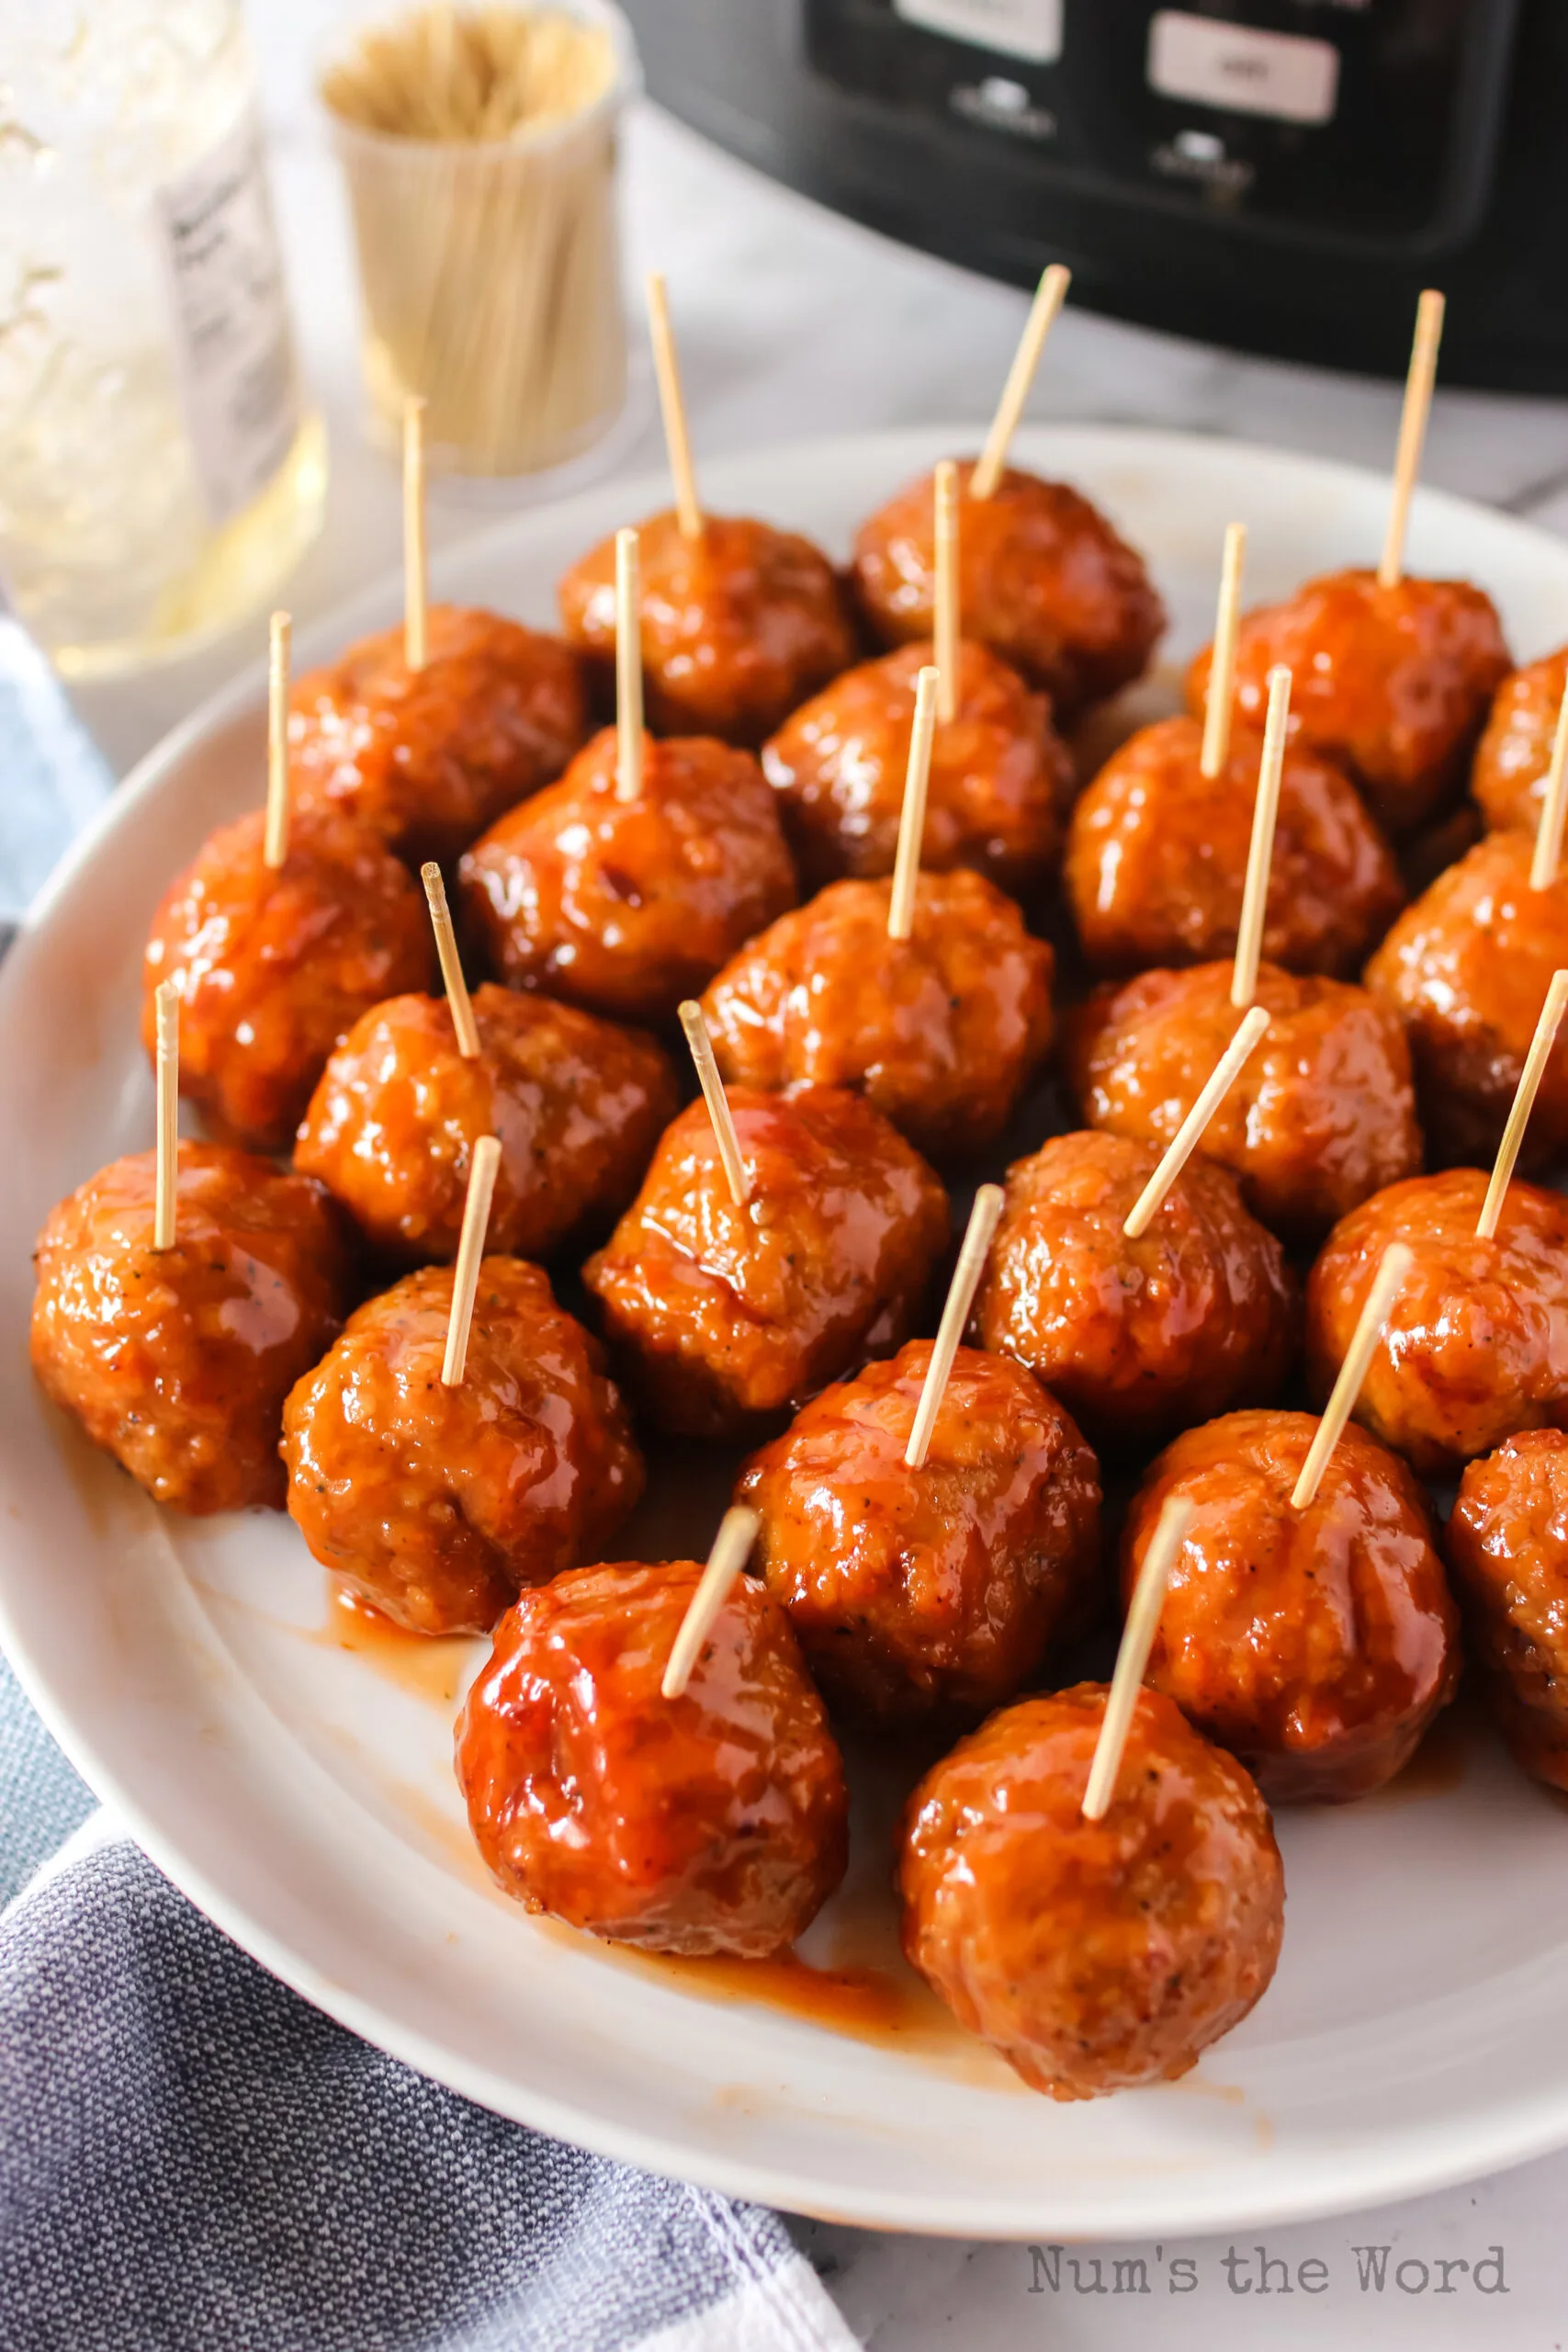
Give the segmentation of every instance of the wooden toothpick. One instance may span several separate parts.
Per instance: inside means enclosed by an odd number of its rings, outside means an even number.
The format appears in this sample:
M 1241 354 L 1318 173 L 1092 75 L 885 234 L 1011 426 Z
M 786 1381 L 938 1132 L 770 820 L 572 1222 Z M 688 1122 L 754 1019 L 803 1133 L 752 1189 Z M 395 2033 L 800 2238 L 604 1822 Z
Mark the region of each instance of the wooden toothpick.
M 1305 1510 L 1315 1498 L 1329 1460 L 1354 1408 L 1388 1317 L 1414 1261 L 1410 1247 L 1396 1241 L 1386 1249 L 1366 1298 L 1340 1371 L 1291 1497 L 1292 1510 Z
M 429 906 L 442 974 L 459 1055 L 466 1059 L 478 1059 L 481 1049 L 476 1019 L 462 967 L 441 870 L 434 860 L 422 865 L 421 874 Z
M 1551 978 L 1511 1107 L 1476 1227 L 1478 1238 L 1494 1238 L 1539 1088 L 1568 1003 L 1568 969 L 1559 969 Z
M 943 459 L 933 469 L 934 533 L 933 655 L 939 676 L 937 716 L 940 724 L 950 724 L 957 714 L 960 632 L 959 534 L 960 530 L 957 469 L 953 460 Z
M 1269 672 L 1269 701 L 1231 990 L 1231 1002 L 1238 1011 L 1251 1005 L 1256 990 L 1265 923 L 1269 887 L 1289 716 L 1292 673 L 1284 665 L 1277 665 Z
M 968 483 L 968 495 L 983 501 L 994 494 L 1005 469 L 1009 450 L 1021 418 L 1050 331 L 1065 301 L 1071 280 L 1071 271 L 1060 264 L 1052 264 L 1043 272 L 987 441 Z
M 1187 1534 L 1193 1513 L 1191 1498 L 1172 1494 L 1165 1503 L 1145 1552 L 1120 1645 L 1081 1809 L 1083 1818 L 1092 1822 L 1101 1819 L 1111 1804 L 1128 1733 L 1165 1598 L 1170 1572 Z
M 424 423 L 426 403 L 423 398 L 412 397 L 405 401 L 403 447 L 403 510 L 405 587 L 405 662 L 410 671 L 422 671 L 427 661 L 428 566 L 426 537 Z
M 156 1152 L 153 1249 L 160 1253 L 173 1248 L 175 1240 L 178 1157 L 179 1026 L 179 997 L 176 983 L 171 978 L 161 982 L 155 990 Z
M 761 1523 L 757 1513 L 745 1505 L 735 1505 L 725 1513 L 703 1574 L 676 1635 L 661 1681 L 661 1695 L 668 1700 L 678 1699 L 684 1691 L 704 1645 L 739 1574 L 742 1571 L 753 1547 Z
M 638 533 L 629 526 L 616 532 L 615 618 L 617 710 L 616 797 L 623 802 L 636 801 L 641 790 L 644 741 L 643 684 L 640 638 L 640 567 Z
M 264 837 L 264 863 L 270 871 L 280 870 L 287 859 L 289 835 L 288 713 L 290 677 L 291 621 L 288 612 L 274 612 L 269 629 L 267 756 L 267 787 Z
M 475 1143 L 460 1235 L 442 1374 L 444 1386 L 459 1386 L 464 1379 L 468 1340 L 494 1189 L 501 1160 L 501 1145 L 494 1136 L 485 1136 Z
M 750 1182 L 706 1023 L 698 1002 L 689 1000 L 680 1004 L 679 1017 L 692 1054 L 728 1186 L 736 1207 L 745 1207 L 750 1196 Z
M 1200 766 L 1202 776 L 1212 780 L 1219 776 L 1226 763 L 1232 729 L 1236 648 L 1247 534 L 1245 526 L 1234 522 L 1227 526 L 1224 546 L 1221 580 L 1208 683 Z
M 930 769 L 936 715 L 939 673 L 930 664 L 919 671 L 912 729 L 887 922 L 887 935 L 897 942 L 910 938 L 923 838 Z
M 935 1422 L 1004 1203 L 1002 1187 L 985 1183 L 977 1191 L 918 1403 L 904 1459 L 907 1466 L 917 1470 L 924 1464 Z
M 669 312 L 666 285 L 662 273 L 650 273 L 647 280 L 647 299 L 654 364 L 669 461 L 672 477 L 678 525 L 683 537 L 693 541 L 703 535 L 703 516 L 698 498 L 678 359 Z
M 1562 860 L 1565 818 L 1568 814 L 1568 681 L 1560 706 L 1530 867 L 1529 887 L 1534 892 L 1547 888 L 1557 878 Z
M 1419 467 L 1434 388 L 1446 301 L 1442 293 L 1429 288 L 1420 295 L 1401 420 L 1385 538 L 1378 572 L 1379 584 L 1385 588 L 1395 586 L 1402 578 L 1404 545 L 1411 503 Z
M 1268 1027 L 1270 1016 L 1262 1007 L 1253 1006 L 1247 1012 L 1124 1222 L 1122 1234 L 1131 1240 L 1140 1238 L 1146 1229 L 1203 1136 L 1218 1106 Z

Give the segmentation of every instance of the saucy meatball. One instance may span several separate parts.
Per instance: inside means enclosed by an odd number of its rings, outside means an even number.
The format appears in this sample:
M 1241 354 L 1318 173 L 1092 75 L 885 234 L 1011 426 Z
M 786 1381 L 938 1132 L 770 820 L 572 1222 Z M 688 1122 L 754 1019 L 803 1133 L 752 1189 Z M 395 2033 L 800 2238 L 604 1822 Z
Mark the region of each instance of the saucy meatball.
M 1362 792 L 1374 816 L 1396 839 L 1416 831 L 1458 794 L 1495 689 L 1510 666 L 1496 609 L 1483 591 L 1468 582 L 1405 576 L 1385 588 L 1371 571 L 1348 570 L 1308 582 L 1292 599 L 1243 616 L 1236 648 L 1235 703 L 1243 718 L 1260 726 L 1267 707 L 1269 672 L 1280 663 L 1292 673 L 1291 734 L 1343 766 Z M 1211 647 L 1195 658 L 1188 676 L 1189 707 L 1197 714 L 1204 710 Z
M 1270 1803 L 1351 1800 L 1384 1784 L 1407 1762 L 1434 1716 L 1451 1698 L 1459 1672 L 1458 1625 L 1425 1495 L 1404 1462 L 1352 1422 L 1336 1443 L 1313 1501 L 1297 1510 L 1290 1499 L 1319 1425 L 1308 1413 L 1243 1410 L 1184 1432 L 1156 1461 L 1132 1505 L 1123 1534 L 1123 1596 L 1129 1602 L 1163 1506 L 1177 1494 L 1190 1500 L 1194 1512 L 1173 1566 L 1146 1671 L 1149 1682 L 1175 1702 L 1193 1724 L 1242 1759 Z
M 156 1056 L 156 988 L 172 978 L 179 997 L 180 1089 L 221 1136 L 262 1151 L 287 1151 L 330 1054 L 364 1011 L 394 992 L 427 988 L 435 977 L 435 953 L 423 896 L 407 871 L 373 835 L 340 816 L 295 814 L 283 866 L 271 870 L 264 859 L 265 813 L 256 810 L 217 831 L 166 892 L 154 918 L 143 964 L 142 1038 L 150 1057 Z
M 644 743 L 641 789 L 631 802 L 617 797 L 615 731 L 606 729 L 585 748 L 558 784 L 506 815 L 464 855 L 457 878 L 464 912 L 499 975 L 514 987 L 539 989 L 593 1012 L 656 1027 L 670 1022 L 682 1000 L 698 992 L 742 943 L 796 900 L 796 878 L 770 788 L 751 755 L 705 738 Z
M 1046 1052 L 1052 1034 L 1053 951 L 1027 932 L 1018 908 L 978 874 L 919 875 L 908 941 L 888 937 L 891 882 L 849 879 L 830 886 L 803 908 L 784 914 L 727 965 L 702 1000 L 721 1074 L 736 1084 L 769 1090 L 802 1083 L 849 1087 L 863 1094 L 925 1155 L 939 1163 L 983 1155 L 1001 1134 Z
M 769 1588 L 788 1613 L 814 1674 L 829 1698 L 875 1722 L 897 1724 L 981 1714 L 1033 1678 L 1054 1640 L 1089 1614 L 1099 1564 L 1100 1492 L 1095 1458 L 1069 1417 L 1024 1367 L 966 1347 L 958 1350 L 921 1467 L 910 1468 L 904 1460 L 933 1347 L 920 1340 L 807 1403 L 788 1430 L 750 1461 L 737 1493 L 760 1514 L 759 1561 Z
M 661 1696 L 661 1675 L 703 1570 L 694 1562 L 581 1567 L 522 1594 L 496 1630 L 491 1657 L 470 1690 L 457 1728 L 457 1767 L 475 1837 L 486 1863 L 507 1894 L 599 1936 L 665 1953 L 764 1959 L 791 1946 L 842 1878 L 847 1860 L 847 1795 L 840 1756 L 786 1618 L 758 1582 L 738 1577 L 680 1698 Z
M 1017 897 L 1032 897 L 1054 871 L 1063 811 L 1076 786 L 1071 758 L 1051 723 L 1048 700 L 1031 690 L 1018 672 L 979 642 L 965 641 L 959 650 L 956 715 L 936 727 L 931 751 L 921 862 L 931 871 L 970 865 Z M 878 876 L 893 872 L 908 770 L 918 675 L 935 658 L 932 645 L 922 640 L 847 671 L 795 712 L 762 748 L 762 766 L 781 799 L 786 830 L 809 888 L 846 876 Z
M 1413 1173 L 1422 1163 L 1409 1050 L 1400 1020 L 1361 989 L 1319 976 L 1294 976 L 1266 963 L 1259 967 L 1255 999 L 1270 1015 L 1270 1026 L 1221 1102 L 1204 1135 L 1203 1150 L 1235 1171 L 1252 1213 L 1288 1238 L 1313 1238 L 1379 1187 Z M 1089 1125 L 1168 1145 L 1244 1018 L 1230 1001 L 1232 966 L 1225 961 L 1179 971 L 1156 970 L 1091 996 L 1068 1027 L 1064 1049 L 1068 1076 Z
M 1306 1297 L 1307 1366 L 1313 1395 L 1327 1396 L 1385 1249 L 1396 1239 L 1411 1246 L 1415 1261 L 1393 1304 L 1359 1393 L 1356 1417 L 1425 1477 L 1442 1480 L 1516 1432 L 1544 1426 L 1568 1426 L 1568 1198 L 1517 1180 L 1507 1189 L 1496 1234 L 1487 1240 L 1475 1233 L 1489 1179 L 1478 1170 L 1455 1170 L 1393 1186 L 1369 1200 L 1335 1227 L 1311 1272 Z
M 427 660 L 420 670 L 409 669 L 401 625 L 362 640 L 333 663 L 299 677 L 290 695 L 289 753 L 291 786 L 297 808 L 345 808 L 413 867 L 428 858 L 448 865 L 498 815 L 558 775 L 589 730 L 586 694 L 580 662 L 561 642 L 494 614 L 438 605 L 427 611 Z
M 1065 2101 L 1177 2079 L 1256 2006 L 1275 1973 L 1283 1928 L 1284 1875 L 1267 1806 L 1241 1765 L 1197 1735 L 1169 1701 L 1146 1689 L 1138 1692 L 1113 1799 L 1101 1821 L 1087 1822 L 1080 1812 L 1108 1695 L 1104 1686 L 1086 1683 L 999 1711 L 929 1772 L 909 1800 L 899 1839 L 904 1952 L 964 2026 L 998 2049 L 1030 2086 Z
M 492 1255 L 482 1260 L 463 1381 L 448 1388 L 441 1379 L 453 1294 L 453 1270 L 431 1265 L 413 1272 L 356 1310 L 330 1352 L 293 1387 L 283 1414 L 289 1509 L 312 1553 L 349 1591 L 408 1630 L 423 1634 L 486 1634 L 524 1585 L 540 1583 L 605 1544 L 640 1498 L 645 1472 L 617 1392 L 604 1374 L 599 1346 L 554 1300 L 547 1274 L 522 1260 Z
M 30 1326 L 30 1362 L 42 1388 L 158 1502 L 194 1515 L 285 1502 L 285 1474 L 277 1453 L 284 1401 L 291 1387 L 334 1340 L 345 1310 L 352 1266 L 337 1215 L 321 1185 L 231 1147 L 186 1142 L 178 1147 L 175 1246 L 155 1251 L 156 1153 L 143 1152 L 113 1162 L 52 1209 L 35 1248 L 37 1284 Z
M 485 984 L 471 996 L 481 1051 L 474 1059 L 459 1054 L 447 1001 L 426 995 L 397 996 L 364 1015 L 326 1065 L 299 1131 L 294 1164 L 324 1182 L 379 1255 L 405 1262 L 453 1259 L 457 1254 L 475 1142 L 494 1135 L 502 1148 L 486 1237 L 492 1252 L 543 1258 L 585 1228 L 604 1228 L 632 1197 L 659 1136 L 679 1105 L 679 1091 L 671 1057 L 653 1039 L 546 999 Z
M 1108 976 L 1234 956 L 1241 913 L 1263 741 L 1249 730 L 1235 730 L 1225 767 L 1212 780 L 1201 773 L 1202 729 L 1199 721 L 1179 716 L 1141 729 L 1115 752 L 1075 806 L 1068 833 L 1063 880 L 1089 969 Z M 1282 770 L 1263 935 L 1263 954 L 1287 970 L 1351 978 L 1404 903 L 1404 893 L 1392 852 L 1351 783 L 1333 763 L 1299 743 L 1287 749 Z
M 750 749 L 760 745 L 794 707 L 854 659 L 855 639 L 839 581 L 826 557 L 807 539 L 759 520 L 705 515 L 700 537 L 686 539 L 673 513 L 662 513 L 639 525 L 641 658 L 649 725 L 661 733 L 711 735 Z M 587 657 L 605 697 L 613 683 L 615 653 L 615 541 L 612 536 L 563 575 L 558 594 L 566 638 Z
M 1247 1212 L 1232 1171 L 1200 1152 L 1190 1159 L 1144 1234 L 1131 1240 L 1122 1227 L 1162 1158 L 1158 1146 L 1121 1135 L 1090 1131 L 1056 1136 L 1008 1170 L 1004 1208 L 976 1304 L 974 1326 L 983 1346 L 1027 1365 L 1099 1442 L 1142 1445 L 1243 1401 L 1270 1401 L 1280 1393 L 1296 1358 L 1301 1317 L 1300 1295 L 1278 1240 Z
M 755 1437 L 820 1387 L 902 1344 L 918 1316 L 950 1230 L 947 1197 L 935 1174 L 875 1109 L 845 1090 L 807 1087 L 782 1096 L 736 1089 L 728 1096 L 751 1192 L 745 1207 L 734 1204 L 705 1104 L 694 1102 L 665 1131 L 639 1194 L 605 1247 L 587 1262 L 582 1275 L 648 1414 L 664 1430 L 700 1437 Z
M 1508 831 L 1487 836 L 1436 879 L 1395 923 L 1365 970 L 1365 985 L 1407 1028 L 1422 1120 L 1432 1157 L 1439 1163 L 1493 1159 L 1499 1143 L 1552 976 L 1568 959 L 1568 869 L 1540 891 L 1529 887 L 1534 842 L 1529 834 Z M 1547 1058 L 1520 1158 L 1526 1170 L 1551 1164 L 1568 1146 L 1568 1037 L 1560 1037 Z
M 1059 720 L 1066 720 L 1141 675 L 1167 623 L 1165 608 L 1140 558 L 1092 503 L 1074 489 L 1010 467 L 987 500 L 966 495 L 974 462 L 957 467 L 961 503 L 959 602 L 964 635 L 983 641 L 1050 694 Z M 887 645 L 932 636 L 936 544 L 933 477 L 929 472 L 908 485 L 861 526 L 854 544 L 853 576 L 863 611 L 875 635 Z
M 1448 1555 L 1464 1613 L 1472 1655 L 1479 1660 L 1490 1709 L 1521 1768 L 1548 1785 L 1568 1792 L 1568 1432 L 1539 1429 L 1510 1439 L 1491 1454 L 1467 1466 L 1446 1534 Z
M 1505 676 L 1497 690 L 1472 770 L 1471 793 L 1490 830 L 1524 830 L 1533 836 L 1538 826 L 1557 725 L 1568 676 L 1568 646 Z

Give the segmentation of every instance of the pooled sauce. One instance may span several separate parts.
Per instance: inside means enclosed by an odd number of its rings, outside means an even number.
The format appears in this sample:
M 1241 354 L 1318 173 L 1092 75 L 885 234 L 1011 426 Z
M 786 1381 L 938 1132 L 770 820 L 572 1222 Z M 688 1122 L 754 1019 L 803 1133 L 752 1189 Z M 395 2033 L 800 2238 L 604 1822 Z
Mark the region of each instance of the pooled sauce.
M 793 1952 L 773 1960 L 686 1959 L 640 1953 L 637 1958 L 684 1989 L 705 1998 L 749 2001 L 805 2018 L 815 2024 L 865 2040 L 957 2039 L 960 2030 L 944 2008 L 910 1971 L 899 1973 L 875 1967 L 819 1968 Z
M 442 1706 L 454 1706 L 463 1683 L 465 1667 L 476 1645 L 471 1636 L 433 1637 L 411 1633 L 336 1585 L 330 1582 L 327 1623 L 310 1637 L 324 1647 L 340 1648 L 365 1657 L 383 1676 L 413 1697 Z

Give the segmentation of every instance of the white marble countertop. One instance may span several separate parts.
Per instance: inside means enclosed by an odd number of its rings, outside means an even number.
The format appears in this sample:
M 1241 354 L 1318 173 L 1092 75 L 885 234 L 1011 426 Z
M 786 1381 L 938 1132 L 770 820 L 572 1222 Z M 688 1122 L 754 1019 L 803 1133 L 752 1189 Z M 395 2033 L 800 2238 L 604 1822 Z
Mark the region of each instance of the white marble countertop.
M 1239 2234 L 1227 2271 L 1228 2242 L 1070 2250 L 1079 2267 L 1045 2250 L 900 2238 L 803 2222 L 799 2232 L 862 2340 L 880 2352 L 930 2352 L 962 2341 L 973 2352 L 1013 2352 L 1018 2346 L 1187 2348 L 1366 2346 L 1549 2352 L 1568 2341 L 1568 2275 L 1559 2222 L 1568 2186 L 1568 2156 L 1374 2216 Z M 625 147 L 628 273 L 657 265 L 669 274 L 698 456 L 892 423 L 987 415 L 1024 313 L 1022 296 L 896 246 L 778 189 L 647 107 L 633 118 Z M 324 534 L 288 591 L 298 621 L 308 619 L 398 562 L 400 516 L 394 472 L 360 437 L 353 269 L 345 212 L 309 99 L 309 60 L 332 18 L 331 0 L 268 0 L 251 8 L 273 144 L 274 183 L 305 365 L 331 430 L 333 473 Z M 1031 413 L 1047 418 L 1156 423 L 1383 465 L 1393 450 L 1397 389 L 1235 356 L 1068 311 L 1056 329 Z M 1568 535 L 1568 403 L 1439 391 L 1427 444 L 1426 480 L 1493 501 Z M 260 650 L 259 628 L 139 679 L 81 692 L 79 707 L 121 771 L 209 689 Z M 435 549 L 481 527 L 495 511 L 438 489 L 430 502 Z M 616 459 L 628 473 L 660 462 L 651 413 Z M 1358 2283 L 1365 2246 L 1391 2246 L 1383 2291 Z M 1271 2266 L 1267 2304 L 1258 2301 L 1258 2243 L 1289 2264 L 1290 2292 Z M 1502 2245 L 1501 2291 L 1477 2291 L 1472 2265 Z M 1112 2264 L 1145 2261 L 1149 2292 Z

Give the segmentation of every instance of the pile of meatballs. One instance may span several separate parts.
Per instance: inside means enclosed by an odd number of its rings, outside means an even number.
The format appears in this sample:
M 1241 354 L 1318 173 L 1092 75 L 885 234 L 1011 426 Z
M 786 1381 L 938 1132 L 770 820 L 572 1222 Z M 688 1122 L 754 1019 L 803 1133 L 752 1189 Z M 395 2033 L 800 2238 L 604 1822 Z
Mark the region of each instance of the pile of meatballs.
M 175 1247 L 154 1250 L 154 1155 L 118 1159 L 56 1207 L 39 1239 L 31 1357 L 42 1387 L 161 1504 L 186 1513 L 284 1507 L 340 1587 L 412 1633 L 492 1640 L 457 1723 L 457 1767 L 478 1845 L 498 1882 L 528 1907 L 653 1951 L 766 1957 L 795 1942 L 845 1871 L 849 1810 L 836 1725 L 900 1743 L 919 1770 L 893 1856 L 907 1955 L 955 2014 L 1043 2092 L 1074 2099 L 1178 2075 L 1259 1998 L 1280 1951 L 1284 1887 L 1270 1805 L 1357 1800 L 1398 1773 L 1457 1685 L 1461 1634 L 1523 1769 L 1568 1788 L 1568 1200 L 1528 1179 L 1568 1148 L 1568 1049 L 1554 1050 L 1495 1234 L 1476 1236 L 1487 1171 L 1568 926 L 1568 876 L 1530 888 L 1531 841 L 1568 654 L 1515 670 L 1488 596 L 1466 583 L 1346 571 L 1242 620 L 1228 761 L 1213 779 L 1199 763 L 1208 657 L 1188 675 L 1190 710 L 1134 733 L 1080 790 L 1067 733 L 1147 668 L 1166 618 L 1142 560 L 1076 491 L 1016 469 L 964 511 L 956 708 L 937 726 L 911 936 L 889 937 L 888 903 L 919 671 L 932 660 L 933 484 L 922 477 L 863 524 L 844 574 L 805 538 L 749 518 L 642 524 L 640 632 L 649 732 L 634 797 L 616 790 L 614 553 L 606 542 L 561 581 L 558 639 L 481 611 L 434 608 L 422 667 L 389 632 L 293 686 L 288 858 L 266 865 L 260 810 L 214 832 L 156 910 L 144 978 L 178 989 L 182 1088 L 209 1138 L 179 1145 Z M 614 1556 L 653 1448 L 668 1437 L 744 1449 L 737 1486 L 761 1532 L 681 1697 L 660 1687 L 701 1566 Z M 1258 995 L 1270 1027 L 1145 1233 L 1122 1224 L 1241 1020 L 1229 997 L 1269 670 L 1295 680 Z M 1003 1214 L 922 1466 L 905 1462 L 952 1239 L 948 1181 L 981 1173 L 1051 1066 L 1079 1117 L 1007 1169 Z M 1062 1687 L 1061 1661 L 1132 1587 L 1170 1497 L 1191 1505 L 1110 1810 L 1082 1815 L 1106 1687 Z M 1310 1506 L 1290 1497 L 1327 1396 L 1386 1245 L 1415 1252 L 1356 1408 Z M 468 1170 L 483 1136 L 502 1152 L 463 1380 L 440 1376 Z M 701 1000 L 750 1182 L 739 1204 L 676 1047 L 678 1006 Z M 416 870 L 444 868 L 475 988 L 479 1053 L 459 1053 Z M 1117 1568 L 1102 1555 L 1102 1463 L 1129 1491 Z M 1427 1489 L 1460 1482 L 1444 1530 Z

